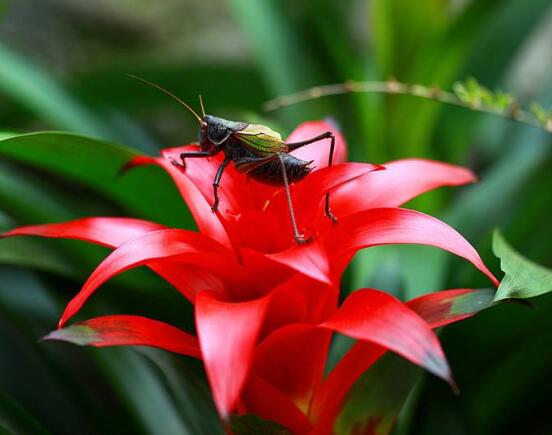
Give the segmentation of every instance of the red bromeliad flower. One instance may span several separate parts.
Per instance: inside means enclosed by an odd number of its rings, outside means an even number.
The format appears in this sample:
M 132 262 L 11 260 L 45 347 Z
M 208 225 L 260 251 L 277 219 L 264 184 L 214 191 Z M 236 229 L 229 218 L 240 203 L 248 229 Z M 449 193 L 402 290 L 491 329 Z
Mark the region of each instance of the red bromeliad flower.
M 474 181 L 473 173 L 465 169 L 433 161 L 413 159 L 396 161 L 381 166 L 346 162 L 346 147 L 341 135 L 324 122 L 308 122 L 298 127 L 287 141 L 300 141 L 331 129 L 337 136 L 335 166 L 326 167 L 327 148 L 318 142 L 292 153 L 305 160 L 313 160 L 318 169 L 291 188 L 300 231 L 313 240 L 304 246 L 295 244 L 283 188 L 263 185 L 228 168 L 220 186 L 220 204 L 216 215 L 209 210 L 213 200 L 212 180 L 223 156 L 188 160 L 184 173 L 171 163 L 184 151 L 198 148 L 192 145 L 164 150 L 161 157 L 138 157 L 127 166 L 159 165 L 169 173 L 195 218 L 199 233 L 135 219 L 102 217 L 83 219 L 66 223 L 23 227 L 10 231 L 4 236 L 29 235 L 80 239 L 115 249 L 97 268 L 63 312 L 58 329 L 47 337 L 95 346 L 147 345 L 203 359 L 218 413 L 225 419 L 231 412 L 251 412 L 280 423 L 298 433 L 328 433 L 345 394 L 356 379 L 388 349 L 395 352 L 451 383 L 452 377 L 442 349 L 432 329 L 468 316 L 470 312 L 453 312 L 449 309 L 454 300 L 473 293 L 472 289 L 442 292 L 405 304 L 378 290 L 357 290 L 338 308 L 340 276 L 358 249 L 379 245 L 412 243 L 435 246 L 465 258 L 497 284 L 473 247 L 451 227 L 428 215 L 398 207 L 415 196 L 439 186 L 464 184 Z M 194 305 L 198 338 L 167 324 L 139 316 L 105 316 L 64 327 L 99 286 L 117 274 L 144 264 L 169 282 Z M 325 380 L 323 372 L 331 336 L 335 331 L 359 340 Z M 336 224 L 323 216 L 324 195 L 332 190 L 332 210 L 339 220 Z

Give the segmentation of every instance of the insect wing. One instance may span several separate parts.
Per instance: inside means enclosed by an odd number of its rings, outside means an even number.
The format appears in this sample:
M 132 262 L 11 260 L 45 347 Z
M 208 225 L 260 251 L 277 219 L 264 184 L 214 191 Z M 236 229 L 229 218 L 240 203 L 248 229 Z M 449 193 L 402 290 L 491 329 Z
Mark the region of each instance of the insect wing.
M 271 161 L 278 157 L 270 156 L 265 157 L 259 157 L 255 158 L 251 157 L 244 157 L 234 161 L 234 165 L 237 171 L 244 174 L 248 174 L 250 172 Z
M 233 134 L 242 144 L 246 146 L 258 155 L 267 156 L 282 152 L 287 152 L 287 147 L 280 134 L 265 126 L 256 124 L 249 124 L 243 129 Z

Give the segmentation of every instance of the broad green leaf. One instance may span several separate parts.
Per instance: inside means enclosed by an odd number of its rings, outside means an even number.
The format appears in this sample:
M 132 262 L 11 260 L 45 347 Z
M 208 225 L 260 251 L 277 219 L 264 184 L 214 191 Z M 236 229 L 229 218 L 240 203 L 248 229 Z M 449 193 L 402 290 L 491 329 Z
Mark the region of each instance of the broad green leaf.
M 120 398 L 124 401 L 128 409 L 143 426 L 147 434 L 192 434 L 187 428 L 175 402 L 169 391 L 164 385 L 162 375 L 142 356 L 132 349 L 128 348 L 110 348 L 90 351 L 96 362 L 115 389 Z
M 148 219 L 171 226 L 190 226 L 191 222 L 182 200 L 168 177 L 155 167 L 139 168 L 121 176 L 118 175 L 120 168 L 137 154 L 132 149 L 99 140 L 68 133 L 54 132 L 46 132 L 21 135 L 0 141 L 0 154 L 10 158 L 38 168 L 46 170 L 83 184 L 124 207 L 128 214 Z
M 45 71 L 28 59 L 21 56 L 4 45 L 0 44 L 0 88 L 3 94 L 7 94 L 13 99 L 33 111 L 53 128 L 61 128 L 70 130 L 80 133 L 103 137 L 110 137 L 111 133 L 97 118 L 68 93 Z
M 0 382 L 3 390 L 35 416 L 40 416 L 40 422 L 54 433 L 70 433 L 81 424 L 83 434 L 101 433 L 102 428 L 99 414 L 100 402 L 93 398 L 94 393 L 80 394 L 87 389 L 87 381 L 82 377 L 82 373 L 91 373 L 88 366 L 75 359 L 74 355 L 57 353 L 36 341 L 39 337 L 56 323 L 56 316 L 61 308 L 43 284 L 28 271 L 11 269 L 0 267 L 0 303 L 2 321 L 0 325 Z M 80 367 L 77 371 L 72 368 Z
M 0 391 L 0 434 L 4 429 L 6 434 L 35 435 L 45 435 L 49 433 L 32 415 L 8 395 Z
M 351 435 L 363 433 L 377 435 L 388 434 L 412 387 L 421 372 L 418 367 L 393 354 L 387 353 L 359 379 L 349 393 L 341 412 L 336 420 L 334 428 L 335 432 L 340 435 Z
M 204 376 L 199 376 L 198 372 L 202 371 L 197 362 L 156 349 L 145 347 L 137 347 L 136 349 L 156 365 L 166 378 L 166 388 L 170 390 L 174 397 L 181 415 L 190 431 L 194 435 L 215 435 L 225 433 L 215 408 L 208 385 Z M 196 367 L 192 367 L 195 362 Z
M 3 140 L 11 137 L 19 135 L 18 134 L 18 133 L 3 131 L 1 132 L 0 133 L 0 140 Z
M 79 268 L 75 267 L 73 259 L 56 250 L 52 249 L 47 245 L 36 239 L 22 238 L 13 238 L 11 239 L 5 239 L 0 242 L 0 263 L 27 267 L 58 274 L 62 276 L 75 278 L 81 276 Z
M 0 209 L 17 221 L 29 224 L 68 220 L 81 212 L 79 201 L 71 201 L 74 197 L 56 188 L 50 180 L 46 180 L 12 162 L 0 161 Z
M 493 252 L 501 261 L 501 269 L 505 273 L 494 300 L 498 301 L 513 298 L 530 298 L 552 292 L 552 270 L 543 267 L 524 257 L 513 249 L 507 242 L 499 231 L 495 230 L 493 237 Z
M 238 435 L 291 435 L 290 431 L 281 425 L 275 422 L 264 420 L 252 414 L 248 414 L 244 415 L 233 415 L 231 419 L 231 429 L 233 434 Z

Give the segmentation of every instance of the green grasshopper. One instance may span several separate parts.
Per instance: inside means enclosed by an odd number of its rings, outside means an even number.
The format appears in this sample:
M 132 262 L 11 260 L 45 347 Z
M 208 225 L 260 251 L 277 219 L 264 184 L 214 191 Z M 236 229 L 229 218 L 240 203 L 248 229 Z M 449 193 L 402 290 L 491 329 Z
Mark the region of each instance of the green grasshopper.
M 201 151 L 185 152 L 180 155 L 181 163 L 175 161 L 171 162 L 181 170 L 185 171 L 185 158 L 205 158 L 213 156 L 222 151 L 225 157 L 217 171 L 213 183 L 214 202 L 211 209 L 214 213 L 218 210 L 219 202 L 218 189 L 225 169 L 231 161 L 237 171 L 265 184 L 284 187 L 290 215 L 295 241 L 299 244 L 309 241 L 298 230 L 290 192 L 289 184 L 301 180 L 312 171 L 312 161 L 308 162 L 294 157 L 290 152 L 309 144 L 325 139 L 330 139 L 329 161 L 328 166 L 332 165 L 335 146 L 335 136 L 330 130 L 312 138 L 300 142 L 288 143 L 281 139 L 281 135 L 266 126 L 233 121 L 210 115 L 206 115 L 202 99 L 200 95 L 201 117 L 185 102 L 167 90 L 156 84 L 141 78 L 130 75 L 132 77 L 158 89 L 174 99 L 190 111 L 200 124 L 199 138 Z M 337 221 L 330 208 L 330 196 L 327 192 L 325 199 L 325 215 L 333 221 Z

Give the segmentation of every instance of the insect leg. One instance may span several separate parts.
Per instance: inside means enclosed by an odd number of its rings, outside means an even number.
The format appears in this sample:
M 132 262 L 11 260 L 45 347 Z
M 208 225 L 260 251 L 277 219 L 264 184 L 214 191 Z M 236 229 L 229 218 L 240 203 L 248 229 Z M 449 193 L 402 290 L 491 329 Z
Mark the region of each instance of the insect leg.
M 302 147 L 309 144 L 325 139 L 334 137 L 333 133 L 329 131 L 327 131 L 313 138 L 298 142 L 290 143 L 286 144 L 288 148 L 289 152 Z
M 325 215 L 333 221 L 334 223 L 337 222 L 337 218 L 335 216 L 332 212 L 330 206 L 330 195 L 329 190 L 326 194 L 325 199 Z M 330 137 L 331 141 L 329 156 L 328 167 L 331 167 L 333 163 L 333 158 L 335 146 L 335 137 L 332 133 Z
M 209 157 L 213 155 L 214 154 L 208 151 L 192 151 L 190 152 L 185 152 L 180 154 L 181 163 L 179 163 L 174 160 L 170 160 L 173 165 L 182 171 L 185 170 L 186 165 L 185 164 L 185 159 L 188 158 L 202 158 Z
M 214 214 L 217 210 L 219 204 L 218 189 L 222 175 L 226 167 L 230 162 L 231 160 L 227 158 L 226 158 L 219 167 L 215 176 L 214 183 L 213 181 L 214 203 L 211 209 Z
M 331 140 L 329 156 L 328 166 L 331 167 L 333 163 L 333 158 L 335 146 L 335 137 L 333 133 L 328 131 L 313 138 L 298 142 L 287 144 L 288 149 L 290 152 L 294 150 L 302 147 L 309 144 L 316 142 L 320 140 L 329 138 Z M 325 198 L 325 210 L 324 214 L 334 222 L 337 222 L 337 218 L 335 216 L 331 211 L 330 206 L 330 194 L 331 193 L 327 192 Z
M 308 242 L 303 236 L 299 233 L 295 217 L 288 180 L 286 169 L 282 154 L 279 152 L 278 156 L 281 166 L 285 192 L 292 225 L 294 236 L 296 243 L 300 244 Z

